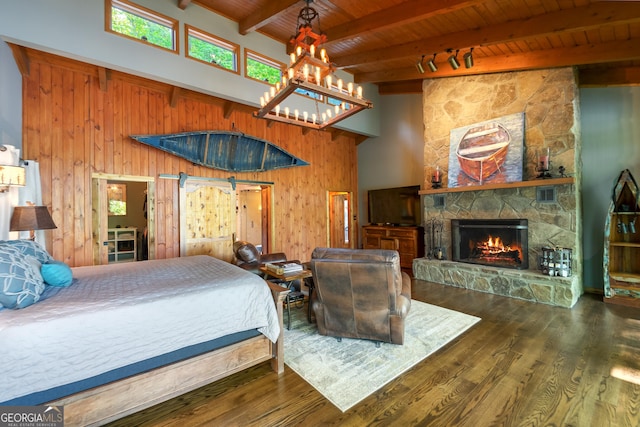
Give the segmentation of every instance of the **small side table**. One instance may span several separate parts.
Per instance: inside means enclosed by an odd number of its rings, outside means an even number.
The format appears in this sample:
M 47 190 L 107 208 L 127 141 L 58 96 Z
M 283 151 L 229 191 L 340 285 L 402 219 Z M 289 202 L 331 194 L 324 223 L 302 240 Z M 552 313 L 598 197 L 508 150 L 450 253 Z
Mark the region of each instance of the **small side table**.
M 286 284 L 285 287 L 291 289 L 292 285 L 295 280 L 303 280 L 306 278 L 312 277 L 312 271 L 305 269 L 297 272 L 285 274 L 279 274 L 264 267 L 260 267 L 260 271 L 264 274 L 265 279 L 272 278 L 280 280 Z M 287 308 L 287 314 L 288 318 L 287 323 L 287 328 L 289 331 L 290 327 L 291 318 L 290 309 L 291 303 L 305 299 L 303 292 L 293 291 L 286 295 L 285 301 Z

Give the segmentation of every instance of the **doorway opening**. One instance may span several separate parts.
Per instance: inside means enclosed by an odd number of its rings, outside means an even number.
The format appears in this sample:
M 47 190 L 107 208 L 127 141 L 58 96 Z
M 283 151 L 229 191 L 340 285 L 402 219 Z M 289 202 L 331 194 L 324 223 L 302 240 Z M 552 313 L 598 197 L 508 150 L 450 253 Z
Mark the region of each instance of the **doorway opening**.
M 153 245 L 155 233 L 154 226 L 154 210 L 155 186 L 153 177 L 112 175 L 106 174 L 93 174 L 92 179 L 92 212 L 94 265 L 124 262 L 132 262 L 154 258 L 155 252 Z
M 352 194 L 349 192 L 334 192 L 330 191 L 328 194 L 328 241 L 329 247 L 336 248 L 354 248 L 353 240 L 354 241 L 352 221 Z
M 270 253 L 272 245 L 272 221 L 271 217 L 272 205 L 272 185 L 246 182 L 247 183 L 237 183 L 236 190 L 237 195 L 236 212 L 236 240 L 243 240 L 253 243 L 261 253 Z

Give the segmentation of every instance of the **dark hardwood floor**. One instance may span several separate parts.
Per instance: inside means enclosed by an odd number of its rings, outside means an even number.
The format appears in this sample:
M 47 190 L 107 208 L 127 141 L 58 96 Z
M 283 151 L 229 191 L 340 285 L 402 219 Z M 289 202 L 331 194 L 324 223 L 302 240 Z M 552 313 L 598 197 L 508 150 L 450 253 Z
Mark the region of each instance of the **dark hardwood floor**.
M 241 426 L 338 425 L 342 426 L 383 425 L 414 426 L 622 426 L 640 426 L 640 310 L 604 304 L 598 295 L 584 295 L 573 309 L 555 307 L 414 280 L 412 298 L 481 317 L 481 321 L 461 336 L 345 413 L 339 410 L 289 368 L 278 378 L 266 363 L 111 424 L 115 426 Z

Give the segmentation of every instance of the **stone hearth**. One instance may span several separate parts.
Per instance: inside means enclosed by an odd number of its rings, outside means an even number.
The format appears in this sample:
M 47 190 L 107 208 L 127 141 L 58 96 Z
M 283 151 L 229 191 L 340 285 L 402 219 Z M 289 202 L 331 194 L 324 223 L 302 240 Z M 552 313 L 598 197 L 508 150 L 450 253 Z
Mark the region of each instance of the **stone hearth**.
M 421 280 L 478 291 L 521 299 L 529 301 L 570 308 L 575 304 L 582 293 L 581 281 L 579 277 L 571 277 L 567 278 L 546 276 L 537 271 L 496 268 L 449 261 L 431 260 L 424 258 L 418 258 L 413 261 L 413 269 L 415 277 Z

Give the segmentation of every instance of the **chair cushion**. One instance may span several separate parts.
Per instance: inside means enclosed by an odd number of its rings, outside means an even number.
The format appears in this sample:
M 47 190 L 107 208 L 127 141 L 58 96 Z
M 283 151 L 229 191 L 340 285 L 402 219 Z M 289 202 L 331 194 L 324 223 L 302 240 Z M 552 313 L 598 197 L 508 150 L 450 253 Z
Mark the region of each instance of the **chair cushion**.
M 246 242 L 236 242 L 234 245 L 234 250 L 237 258 L 242 261 L 248 263 L 255 263 L 260 261 L 260 255 L 257 249 L 253 244 Z

